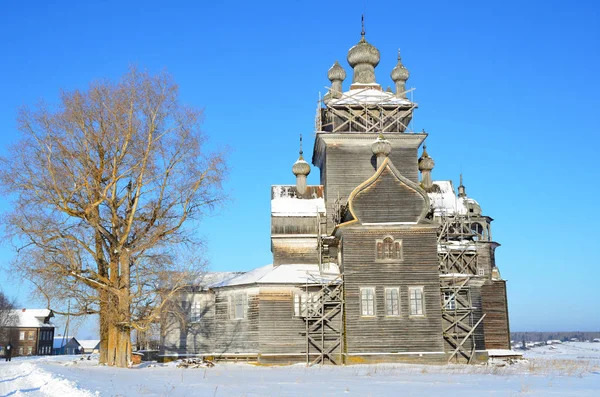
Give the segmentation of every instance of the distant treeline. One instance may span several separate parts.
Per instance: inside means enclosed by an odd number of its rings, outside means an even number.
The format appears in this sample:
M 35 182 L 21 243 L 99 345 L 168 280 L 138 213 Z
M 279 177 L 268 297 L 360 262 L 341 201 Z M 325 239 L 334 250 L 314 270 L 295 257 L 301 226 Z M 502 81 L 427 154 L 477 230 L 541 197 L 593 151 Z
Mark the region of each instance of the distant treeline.
M 596 338 L 600 338 L 600 332 L 588 332 L 575 331 L 571 332 L 511 332 L 511 340 L 518 342 L 524 340 L 527 342 L 538 342 L 550 340 L 556 340 L 567 341 L 573 338 L 577 338 L 579 341 L 592 340 Z

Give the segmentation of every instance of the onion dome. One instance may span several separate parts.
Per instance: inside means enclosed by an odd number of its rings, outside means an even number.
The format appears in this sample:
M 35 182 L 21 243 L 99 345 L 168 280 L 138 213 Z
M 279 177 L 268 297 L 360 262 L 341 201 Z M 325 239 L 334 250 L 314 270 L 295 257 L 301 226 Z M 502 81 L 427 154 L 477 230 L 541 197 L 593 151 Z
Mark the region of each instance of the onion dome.
M 501 276 L 499 270 L 497 266 L 493 266 L 491 276 L 492 280 L 501 280 Z
M 303 175 L 305 176 L 309 175 L 310 171 L 310 166 L 304 159 L 301 152 L 298 160 L 293 164 L 292 171 L 295 176 Z
M 324 103 L 327 104 L 331 99 L 336 98 L 340 98 L 342 95 L 342 82 L 346 77 L 346 73 L 337 60 L 333 65 L 328 71 L 328 77 L 332 84 L 331 87 L 327 93 L 324 98 Z
M 350 49 L 347 56 L 348 62 L 352 68 L 360 64 L 369 64 L 374 68 L 379 64 L 380 58 L 380 53 L 378 49 L 366 41 L 364 34 L 363 34 L 358 44 L 357 44 Z
M 342 66 L 341 66 L 337 60 L 336 60 L 332 67 L 328 70 L 328 79 L 333 82 L 334 81 L 343 81 L 346 77 L 346 73 Z
M 398 50 L 398 60 L 397 64 L 394 68 L 391 73 L 391 77 L 394 82 L 401 81 L 407 81 L 410 75 L 408 69 L 403 65 L 401 61 L 400 50 Z
M 426 150 L 426 146 L 424 144 L 423 148 L 423 152 L 422 155 L 419 159 L 418 165 L 419 171 L 423 172 L 424 171 L 431 171 L 434 167 L 435 164 L 433 159 L 429 156 Z
M 302 136 L 300 136 L 300 146 L 299 157 L 297 161 L 293 164 L 292 169 L 293 174 L 297 177 L 300 176 L 305 176 L 309 175 L 311 168 L 310 170 L 310 165 L 305 161 L 303 157 L 302 144 Z
M 378 137 L 373 143 L 371 147 L 373 154 L 377 156 L 378 157 L 383 156 L 387 157 L 391 152 L 392 148 L 392 146 L 390 142 L 384 139 L 383 134 L 380 133 Z

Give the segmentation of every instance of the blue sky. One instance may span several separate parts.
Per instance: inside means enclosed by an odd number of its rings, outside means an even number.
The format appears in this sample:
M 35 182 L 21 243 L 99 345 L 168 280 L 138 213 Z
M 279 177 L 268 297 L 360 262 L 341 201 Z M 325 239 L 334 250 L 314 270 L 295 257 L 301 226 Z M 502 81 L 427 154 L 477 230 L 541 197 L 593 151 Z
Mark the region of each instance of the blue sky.
M 598 250 L 598 144 L 600 97 L 600 7 L 597 2 L 521 1 L 486 2 L 476 1 L 385 2 L 344 1 L 245 2 L 107 1 L 8 2 L 0 8 L 0 77 L 0 153 L 5 154 L 5 146 L 19 138 L 15 115 L 20 105 L 57 100 L 60 91 L 86 87 L 91 80 L 103 78 L 117 79 L 133 64 L 153 72 L 168 70 L 180 86 L 182 101 L 205 109 L 205 127 L 214 148 L 228 145 L 231 171 L 227 185 L 232 201 L 200 224 L 197 232 L 205 238 L 212 270 L 245 270 L 271 263 L 269 232 L 270 185 L 295 182 L 290 167 L 296 159 L 299 133 L 305 137 L 305 153 L 309 159 L 314 139 L 314 118 L 318 95 L 326 92 L 328 68 L 338 59 L 351 77 L 346 51 L 360 39 L 360 14 L 365 13 L 367 40 L 380 49 L 381 59 L 375 75 L 384 88 L 392 84 L 389 74 L 396 61 L 396 50 L 401 48 L 404 63 L 411 73 L 407 86 L 416 88 L 414 98 L 419 104 L 412 128 L 429 132 L 428 151 L 435 161 L 434 179 L 457 179 L 462 170 L 468 194 L 478 200 L 485 213 L 493 217 L 493 238 L 503 245 L 497 251 L 497 262 L 503 277 L 507 279 L 512 331 L 558 330 L 600 330 L 600 313 L 596 288 L 600 276 Z M 36 306 L 28 298 L 29 285 L 7 280 L 9 268 L 0 275 L 1 286 L 24 306 Z M 6 244 L 2 245 L 0 264 L 7 266 L 12 254 Z M 318 184 L 318 172 L 314 168 L 308 183 Z M 7 209 L 10 203 L 2 199 L 0 209 Z M 234 249 L 230 248 L 231 237 L 238 239 Z

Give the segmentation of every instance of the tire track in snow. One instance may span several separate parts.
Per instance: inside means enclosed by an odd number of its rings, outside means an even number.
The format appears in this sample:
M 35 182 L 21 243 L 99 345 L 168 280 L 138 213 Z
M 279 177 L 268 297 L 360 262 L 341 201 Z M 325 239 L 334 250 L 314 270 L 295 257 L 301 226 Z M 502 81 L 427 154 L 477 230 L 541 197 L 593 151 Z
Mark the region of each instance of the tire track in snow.
M 50 373 L 29 362 L 24 362 L 15 361 L 0 363 L 0 397 L 19 396 L 35 397 L 38 396 L 53 396 L 62 397 L 66 396 L 81 397 L 88 397 L 97 395 L 85 390 L 79 389 L 76 384 L 61 377 Z

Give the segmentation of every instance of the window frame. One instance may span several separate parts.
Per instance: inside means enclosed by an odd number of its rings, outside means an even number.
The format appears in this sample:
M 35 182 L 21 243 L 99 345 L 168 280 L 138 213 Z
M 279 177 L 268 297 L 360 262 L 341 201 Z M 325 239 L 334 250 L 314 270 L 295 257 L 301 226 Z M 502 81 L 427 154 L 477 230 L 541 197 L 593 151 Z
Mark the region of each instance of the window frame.
M 317 302 L 316 298 L 318 293 L 315 291 L 310 292 L 295 292 L 293 295 L 293 303 L 294 317 L 307 317 L 310 313 L 310 311 L 314 306 Z
M 410 317 L 423 317 L 426 315 L 425 306 L 425 301 L 424 286 L 408 286 L 408 291 L 409 316 Z M 414 291 L 420 291 L 420 299 L 413 299 L 412 293 Z M 413 312 L 413 300 L 415 301 L 415 312 Z M 419 313 L 417 301 L 418 303 L 420 300 L 420 313 Z
M 34 331 L 28 331 L 28 333 L 27 337 L 29 341 L 33 341 L 34 339 Z
M 25 331 L 19 331 L 19 339 L 20 341 L 24 341 L 25 339 Z
M 372 318 L 376 317 L 377 310 L 376 295 L 376 288 L 372 286 L 368 286 L 364 287 L 360 287 L 359 291 L 360 301 L 359 299 L 360 305 L 360 317 L 367 318 Z M 372 314 L 369 314 L 369 296 L 367 295 L 366 299 L 367 305 L 367 309 L 366 307 L 367 314 L 365 314 L 365 305 L 364 303 L 365 299 L 362 294 L 367 291 L 371 291 L 372 303 Z
M 203 316 L 202 309 L 203 308 L 202 303 L 194 300 L 190 305 L 190 322 L 195 323 L 200 322 Z
M 456 310 L 456 295 L 457 293 L 449 291 L 444 291 L 443 294 L 443 307 L 445 310 L 449 310 L 453 311 Z
M 247 296 L 247 292 L 236 292 L 229 295 L 228 300 L 229 308 L 228 306 L 229 318 L 231 320 L 242 320 L 247 318 L 248 303 Z M 238 303 L 239 305 L 239 309 L 241 313 L 238 313 Z M 238 317 L 239 314 L 242 317 Z
M 396 239 L 390 235 L 384 235 L 381 239 L 377 239 L 375 243 L 375 258 L 376 262 L 394 262 L 403 261 L 403 243 L 402 239 Z M 390 241 L 391 244 L 389 248 L 386 249 L 386 241 Z
M 401 317 L 401 308 L 400 287 L 384 287 L 385 309 L 385 317 Z M 393 312 L 394 301 L 393 293 L 388 299 L 388 292 L 392 293 L 392 292 L 396 291 L 396 308 L 397 313 Z M 392 306 L 392 313 L 390 313 L 390 301 Z

